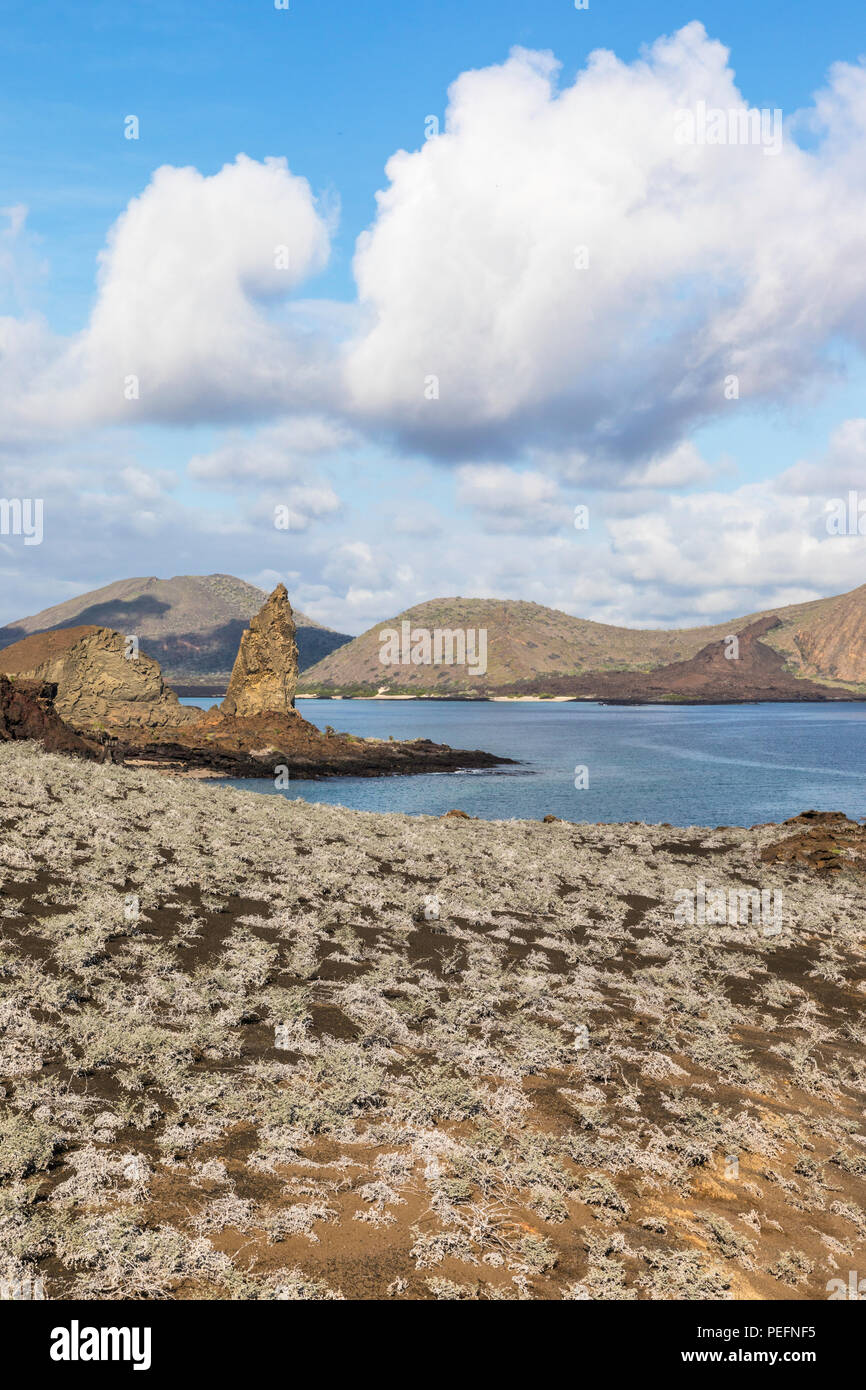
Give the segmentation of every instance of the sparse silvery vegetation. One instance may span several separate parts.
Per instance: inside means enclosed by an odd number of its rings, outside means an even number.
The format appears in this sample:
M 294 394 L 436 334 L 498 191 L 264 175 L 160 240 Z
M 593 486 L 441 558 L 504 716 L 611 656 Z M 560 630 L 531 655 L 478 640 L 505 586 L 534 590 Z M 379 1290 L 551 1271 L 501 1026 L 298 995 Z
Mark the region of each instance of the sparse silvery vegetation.
M 43 1278 L 47 1299 L 633 1299 L 824 1298 L 828 1280 L 864 1265 L 866 969 L 861 874 L 852 861 L 830 877 L 768 851 L 785 831 L 478 821 L 368 814 L 184 782 L 149 772 L 67 760 L 22 743 L 0 747 L 0 1086 L 0 1282 Z M 678 922 L 676 893 L 700 878 L 728 888 L 752 884 L 784 896 L 784 930 L 768 936 L 759 924 Z

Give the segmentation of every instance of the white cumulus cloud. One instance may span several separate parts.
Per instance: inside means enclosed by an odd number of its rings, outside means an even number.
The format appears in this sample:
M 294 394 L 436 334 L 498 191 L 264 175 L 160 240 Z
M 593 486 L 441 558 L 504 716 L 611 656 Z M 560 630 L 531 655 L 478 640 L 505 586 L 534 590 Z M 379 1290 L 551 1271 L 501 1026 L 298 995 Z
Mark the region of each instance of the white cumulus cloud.
M 348 354 L 348 380 L 358 414 L 397 427 L 414 446 L 458 458 L 534 445 L 592 449 L 635 461 L 675 447 L 689 424 L 737 406 L 724 395 L 727 377 L 737 376 L 740 400 L 780 399 L 825 370 L 824 351 L 835 333 L 866 342 L 866 260 L 861 253 L 866 198 L 866 68 L 839 63 L 809 120 L 820 134 L 815 152 L 805 152 L 787 134 L 778 153 L 766 154 L 763 144 L 678 144 L 680 112 L 706 107 L 744 114 L 749 104 L 736 87 L 725 48 L 694 22 L 626 65 L 608 51 L 596 51 L 571 85 L 558 88 L 558 65 L 550 54 L 516 50 L 502 65 L 465 73 L 452 86 L 445 130 L 415 152 L 398 151 L 388 163 L 389 186 L 379 196 L 377 221 L 359 240 L 355 268 L 365 325 Z
M 96 302 L 88 326 L 71 342 L 56 341 L 49 370 L 37 372 L 46 353 L 36 326 L 0 324 L 0 334 L 18 348 L 12 379 L 0 385 L 20 388 L 14 411 L 26 419 L 49 415 L 63 426 L 105 422 L 219 420 L 289 409 L 298 401 L 308 404 L 322 394 L 322 372 L 330 382 L 332 350 L 311 322 L 309 305 L 274 313 L 301 282 L 325 266 L 329 252 L 329 227 L 306 180 L 292 173 L 284 158 L 268 158 L 260 162 L 241 156 L 209 177 L 192 168 L 161 167 L 112 227 L 100 259 Z M 31 381 L 21 380 L 29 365 Z

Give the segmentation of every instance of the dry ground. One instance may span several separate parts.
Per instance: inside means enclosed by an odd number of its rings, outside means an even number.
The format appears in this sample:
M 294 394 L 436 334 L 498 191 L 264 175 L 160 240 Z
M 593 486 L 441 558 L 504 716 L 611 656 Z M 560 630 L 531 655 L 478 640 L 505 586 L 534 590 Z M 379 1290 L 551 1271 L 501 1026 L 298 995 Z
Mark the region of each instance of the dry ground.
M 0 747 L 0 1279 L 42 1275 L 47 1298 L 826 1299 L 828 1280 L 866 1273 L 866 932 L 859 830 L 821 827 L 819 855 L 808 856 L 809 825 L 755 830 L 487 822 L 363 814 L 74 761 L 21 744 Z M 676 893 L 701 881 L 714 888 L 756 887 L 783 894 L 783 928 L 679 923 Z

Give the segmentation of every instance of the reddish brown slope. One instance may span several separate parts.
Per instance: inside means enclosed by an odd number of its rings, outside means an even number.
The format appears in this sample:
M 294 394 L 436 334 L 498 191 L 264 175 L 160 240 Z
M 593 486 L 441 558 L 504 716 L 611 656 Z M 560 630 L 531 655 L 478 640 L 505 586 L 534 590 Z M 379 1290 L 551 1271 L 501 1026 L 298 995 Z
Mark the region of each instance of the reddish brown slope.
M 78 641 L 99 631 L 98 626 L 84 625 L 33 634 L 0 651 L 0 673 L 10 676 L 14 676 L 32 671 L 65 655 Z
M 856 699 L 861 697 L 847 690 L 822 685 L 804 678 L 798 678 L 786 669 L 785 657 L 761 639 L 782 625 L 779 617 L 769 616 L 761 619 L 735 634 L 738 642 L 737 656 L 726 655 L 733 650 L 728 638 L 708 644 L 689 660 L 672 663 L 651 672 L 601 672 L 579 677 L 545 678 L 541 681 L 520 683 L 500 689 L 499 693 L 512 694 L 548 693 L 618 702 L 639 703 L 669 701 L 712 703 L 767 701 L 814 701 Z

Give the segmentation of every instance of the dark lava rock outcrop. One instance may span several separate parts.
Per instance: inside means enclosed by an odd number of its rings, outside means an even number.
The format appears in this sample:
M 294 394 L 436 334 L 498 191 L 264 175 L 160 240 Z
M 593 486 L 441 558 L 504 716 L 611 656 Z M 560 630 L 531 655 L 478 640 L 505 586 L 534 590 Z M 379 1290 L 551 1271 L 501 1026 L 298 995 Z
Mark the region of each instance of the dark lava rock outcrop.
M 46 751 L 73 754 L 93 760 L 104 760 L 109 756 L 100 744 L 85 738 L 66 726 L 57 714 L 53 704 L 55 687 L 49 683 L 12 680 L 0 674 L 0 742 L 19 740 L 31 740 L 39 743 Z
M 760 857 L 766 863 L 787 864 L 821 876 L 851 871 L 861 875 L 866 874 L 866 826 L 850 819 L 843 812 L 821 812 L 809 810 L 784 822 L 783 828 L 791 831 L 785 837 L 763 849 Z
M 210 716 L 201 725 L 153 732 L 123 741 L 116 751 L 124 760 L 164 767 L 168 770 L 210 772 L 215 776 L 254 778 L 302 778 L 319 779 L 345 776 L 368 777 L 454 771 L 465 768 L 484 768 L 513 763 L 511 759 L 500 757 L 478 750 L 459 750 L 424 739 L 405 741 L 360 738 L 342 733 L 324 734 L 293 710 L 287 715 L 269 714 L 245 718 Z

